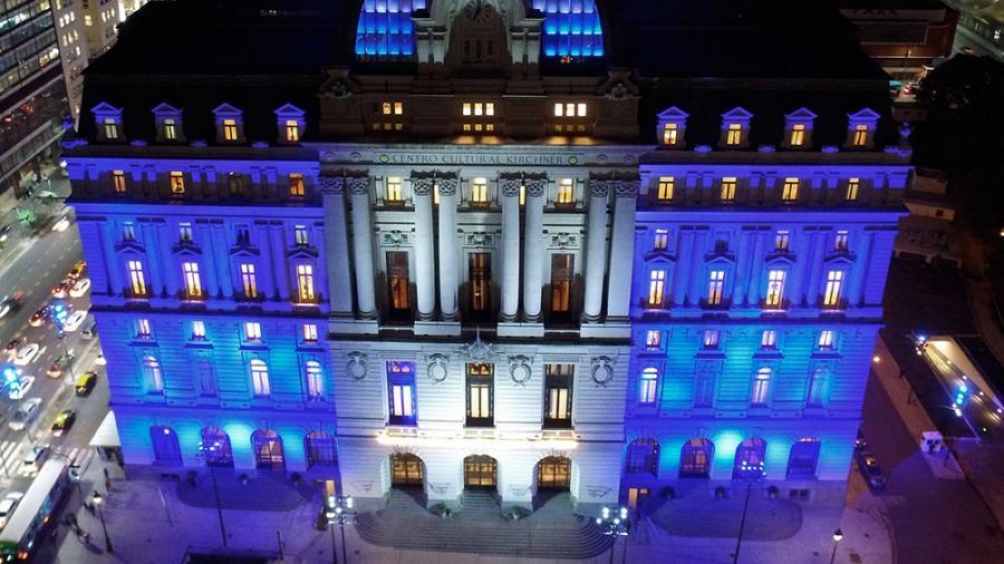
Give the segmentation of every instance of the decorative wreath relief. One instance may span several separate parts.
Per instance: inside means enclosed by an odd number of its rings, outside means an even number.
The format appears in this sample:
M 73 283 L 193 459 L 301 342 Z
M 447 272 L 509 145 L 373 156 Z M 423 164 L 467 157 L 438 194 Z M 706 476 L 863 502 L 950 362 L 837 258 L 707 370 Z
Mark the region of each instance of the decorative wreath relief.
M 448 356 L 441 354 L 433 354 L 427 357 L 428 363 L 428 378 L 435 383 L 440 383 L 446 380 L 448 373 Z
M 603 356 L 601 357 L 597 357 L 592 360 L 592 377 L 593 381 L 602 386 L 606 386 L 613 378 L 613 374 L 612 359 L 608 357 Z
M 526 382 L 530 380 L 532 372 L 530 366 L 531 358 L 521 355 L 509 357 L 510 367 L 510 372 L 511 378 L 516 385 L 520 386 L 524 386 Z
M 368 370 L 366 354 L 361 352 L 353 352 L 348 354 L 347 371 L 352 378 L 356 380 L 362 380 L 367 376 Z

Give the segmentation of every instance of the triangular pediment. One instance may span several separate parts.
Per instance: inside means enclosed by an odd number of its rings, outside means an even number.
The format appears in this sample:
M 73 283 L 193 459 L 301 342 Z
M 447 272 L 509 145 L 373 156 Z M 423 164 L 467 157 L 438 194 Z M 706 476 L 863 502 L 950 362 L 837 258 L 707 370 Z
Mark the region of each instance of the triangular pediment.
M 305 112 L 299 108 L 291 104 L 286 104 L 274 111 L 277 116 L 281 117 L 298 118 L 302 118 L 305 114 Z
M 882 116 L 869 108 L 864 108 L 853 114 L 848 114 L 848 118 L 852 121 L 874 121 L 878 120 Z
M 177 256 L 201 256 L 202 252 L 200 248 L 190 244 L 185 244 L 187 245 L 182 245 L 177 248 L 174 253 Z
M 151 112 L 156 115 L 161 115 L 174 116 L 182 114 L 182 110 L 171 105 L 167 103 L 162 103 L 151 109 Z
M 766 264 L 777 265 L 794 265 L 794 256 L 789 253 L 779 253 L 768 257 L 765 261 Z
M 131 239 L 120 242 L 117 246 L 117 252 L 121 255 L 145 255 L 145 246 L 135 239 Z
M 831 265 L 852 265 L 853 261 L 850 255 L 846 252 L 838 252 L 830 255 L 824 258 L 824 263 Z
M 245 246 L 240 246 L 232 250 L 231 256 L 237 257 L 241 257 L 256 258 L 260 256 L 260 251 L 256 249 Z
M 97 116 L 120 116 L 122 112 L 122 108 L 117 108 L 105 102 L 102 102 L 91 109 L 92 113 Z
M 659 121 L 672 121 L 685 120 L 690 116 L 685 112 L 676 106 L 672 106 L 664 110 L 658 114 Z
M 790 121 L 800 122 L 813 121 L 818 117 L 816 114 L 804 107 L 802 107 L 784 116 Z
M 287 257 L 294 259 L 304 259 L 304 260 L 317 258 L 318 254 L 315 248 L 303 246 L 299 246 L 287 253 Z
M 659 251 L 649 256 L 653 257 L 645 262 L 648 266 L 658 265 L 672 265 L 676 262 L 675 258 L 664 251 Z
M 242 110 L 238 109 L 227 103 L 223 103 L 212 111 L 218 117 L 239 117 L 243 114 Z
M 754 115 L 741 107 L 737 107 L 727 112 L 722 114 L 722 118 L 728 120 L 738 120 L 742 121 L 751 119 Z
M 733 254 L 728 252 L 719 252 L 707 256 L 706 260 L 706 264 L 711 265 L 723 265 L 730 266 L 735 264 L 735 259 Z

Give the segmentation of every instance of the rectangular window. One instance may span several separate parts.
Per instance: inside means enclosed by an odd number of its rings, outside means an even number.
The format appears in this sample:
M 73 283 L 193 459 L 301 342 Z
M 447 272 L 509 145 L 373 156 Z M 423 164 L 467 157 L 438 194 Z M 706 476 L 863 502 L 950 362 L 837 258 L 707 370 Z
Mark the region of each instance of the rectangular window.
M 488 188 L 488 182 L 486 178 L 482 177 L 472 179 L 471 184 L 471 204 L 481 207 L 487 206 L 489 201 Z
M 401 177 L 386 177 L 385 184 L 386 189 L 385 194 L 385 202 L 388 204 L 403 204 L 405 201 L 403 191 L 403 182 Z
M 742 125 L 734 123 L 728 125 L 726 141 L 726 145 L 732 147 L 741 145 L 742 139 Z
M 703 334 L 703 348 L 708 349 L 716 349 L 719 347 L 720 339 L 720 330 L 705 330 Z
M 242 263 L 239 265 L 242 287 L 243 297 L 246 299 L 255 299 L 258 297 L 257 288 L 255 266 L 253 263 Z
M 828 374 L 828 370 L 821 368 L 817 368 L 811 372 L 807 400 L 807 405 L 817 407 L 822 407 L 825 402 Z
M 473 312 L 483 314 L 490 312 L 491 284 L 491 253 L 470 253 L 469 259 L 470 304 Z
M 649 330 L 646 334 L 646 346 L 649 348 L 660 348 L 662 339 L 662 332 L 658 330 Z
M 299 142 L 300 138 L 299 123 L 297 120 L 285 120 L 285 133 L 286 141 L 293 143 Z
M 789 177 L 785 178 L 782 190 L 782 201 L 787 202 L 792 202 L 797 201 L 800 182 L 799 178 Z
M 868 141 L 869 129 L 868 125 L 861 124 L 855 126 L 852 143 L 854 147 L 862 147 L 866 146 Z
M 192 227 L 191 223 L 179 223 L 179 242 L 183 244 L 193 243 L 193 238 Z
M 789 236 L 789 231 L 785 230 L 781 230 L 776 232 L 775 237 L 775 251 L 781 252 L 785 252 L 789 250 L 789 245 L 790 241 Z
M 467 400 L 467 426 L 475 426 L 488 427 L 493 426 L 493 402 L 494 380 L 493 365 L 489 363 L 468 363 L 466 378 Z
M 519 191 L 519 205 L 521 209 L 525 208 L 526 202 L 527 192 L 525 184 L 520 184 Z
M 804 142 L 805 130 L 806 130 L 805 125 L 801 124 L 794 124 L 791 131 L 790 142 L 790 146 L 794 147 L 798 147 L 802 146 Z
M 242 173 L 230 172 L 227 176 L 229 194 L 239 196 L 243 195 L 243 191 L 244 179 Z
M 172 195 L 177 196 L 183 196 L 185 193 L 185 182 L 183 173 L 178 171 L 174 171 L 169 174 L 170 182 L 170 187 Z
M 675 181 L 675 177 L 660 177 L 658 181 L 657 201 L 661 203 L 668 203 L 672 201 L 674 196 Z
M 648 307 L 653 308 L 659 308 L 663 306 L 666 277 L 666 271 L 662 270 L 654 270 L 650 272 L 650 282 L 647 303 Z
M 653 246 L 655 250 L 666 250 L 668 247 L 668 230 L 664 229 L 656 229 L 655 233 Z
M 777 336 L 776 331 L 772 330 L 767 330 L 762 332 L 761 343 L 761 348 L 768 349 L 772 349 L 776 348 L 776 340 Z
M 141 318 L 136 320 L 136 332 L 135 339 L 151 339 L 152 337 L 151 325 L 149 319 Z
M 772 372 L 770 368 L 760 368 L 755 375 L 751 400 L 751 404 L 755 406 L 761 406 L 766 405 L 768 399 L 769 385 Z
M 318 329 L 316 324 L 303 324 L 301 327 L 301 338 L 304 343 L 316 343 L 318 340 Z
M 249 226 L 245 225 L 235 225 L 236 244 L 239 246 L 248 245 L 250 244 L 250 230 Z
M 574 375 L 574 364 L 545 364 L 545 404 L 544 427 L 571 427 L 572 392 L 572 386 Z
M 665 124 L 663 131 L 663 144 L 669 146 L 676 146 L 678 139 L 678 128 L 676 123 Z
M 417 421 L 415 399 L 415 376 L 414 363 L 408 362 L 388 361 L 387 366 L 389 401 L 389 425 L 415 425 Z
M 782 303 L 785 277 L 785 271 L 779 270 L 770 270 L 768 276 L 768 283 L 767 292 L 765 300 L 765 305 L 769 307 L 776 308 L 780 307 Z
M 829 307 L 839 306 L 841 297 L 841 288 L 844 275 L 844 272 L 839 270 L 832 270 L 827 272 L 827 280 L 823 300 L 823 305 Z
M 216 396 L 215 375 L 214 366 L 212 360 L 208 358 L 199 358 L 196 362 L 196 373 L 199 379 L 201 396 Z
M 244 325 L 244 335 L 245 341 L 254 342 L 262 341 L 261 323 L 253 322 L 246 322 Z
M 709 275 L 709 283 L 707 301 L 708 305 L 721 305 L 724 291 L 725 271 L 719 270 L 712 270 Z
M 313 270 L 312 265 L 306 264 L 296 265 L 298 300 L 299 303 L 310 303 L 315 301 Z
M 131 293 L 133 297 L 145 297 L 147 294 L 147 289 L 145 281 L 145 276 L 143 270 L 143 264 L 139 261 L 131 260 L 127 262 L 127 268 L 129 277 Z
M 233 119 L 223 119 L 223 136 L 225 141 L 238 141 L 239 139 L 237 120 Z
M 657 369 L 653 367 L 649 367 L 642 370 L 640 381 L 639 403 L 645 405 L 652 405 L 656 402 L 659 374 Z
M 825 330 L 820 332 L 819 338 L 817 343 L 819 349 L 824 350 L 832 350 L 835 345 L 835 332 L 831 330 Z
M 186 296 L 189 299 L 198 299 L 202 297 L 201 279 L 199 272 L 199 267 L 198 263 L 192 262 L 186 262 L 182 264 Z
M 135 230 L 133 222 L 124 222 L 122 228 L 123 226 L 123 239 L 127 241 L 131 241 L 135 240 Z
M 294 237 L 294 241 L 297 246 L 309 246 L 309 239 L 308 230 L 307 226 L 303 225 L 294 225 L 293 231 Z
M 587 109 L 587 105 L 584 103 L 554 103 L 554 117 L 586 117 Z
M 557 205 L 570 205 L 574 204 L 574 179 L 570 178 L 562 178 L 559 182 L 557 198 Z
M 105 138 L 108 140 L 118 140 L 118 124 L 114 118 L 104 118 L 104 124 Z
M 384 101 L 382 104 L 382 114 L 386 116 L 395 115 L 399 116 L 403 115 L 403 102 L 399 101 Z
M 250 368 L 253 387 L 253 392 L 255 397 L 263 398 L 270 396 L 270 382 L 267 364 L 263 361 L 258 359 L 250 361 Z
M 700 371 L 695 376 L 694 406 L 703 408 L 712 407 L 714 403 L 715 381 L 715 373 L 704 371 Z
M 323 371 L 319 362 L 315 360 L 309 360 L 304 363 L 304 374 L 307 386 L 307 393 L 308 399 L 313 401 L 322 400 L 324 396 L 324 376 Z
M 570 314 L 573 301 L 572 290 L 574 278 L 574 254 L 561 253 L 551 255 L 551 314 Z
M 205 323 L 202 321 L 192 321 L 191 326 L 191 340 L 201 341 L 206 339 L 206 334 Z
M 388 280 L 389 301 L 393 313 L 399 315 L 410 315 L 409 291 L 410 287 L 409 258 L 407 252 L 396 251 L 386 253 Z
M 734 201 L 736 196 L 737 178 L 735 177 L 723 177 L 721 184 L 721 201 L 728 203 Z
M 163 137 L 165 140 L 172 141 L 177 139 L 176 122 L 173 118 L 167 118 L 163 120 Z
M 848 179 L 848 181 L 845 196 L 846 201 L 853 201 L 857 200 L 860 184 L 860 178 L 853 177 Z
M 839 252 L 843 252 L 848 250 L 849 235 L 848 231 L 842 230 L 836 233 L 834 241 L 834 246 L 835 250 Z
M 301 198 L 305 196 L 305 187 L 303 174 L 297 173 L 291 173 L 288 178 L 289 180 L 289 196 L 295 198 Z
M 115 192 L 121 194 L 125 193 L 127 189 L 125 173 L 121 170 L 116 170 L 112 172 L 113 183 L 113 187 Z

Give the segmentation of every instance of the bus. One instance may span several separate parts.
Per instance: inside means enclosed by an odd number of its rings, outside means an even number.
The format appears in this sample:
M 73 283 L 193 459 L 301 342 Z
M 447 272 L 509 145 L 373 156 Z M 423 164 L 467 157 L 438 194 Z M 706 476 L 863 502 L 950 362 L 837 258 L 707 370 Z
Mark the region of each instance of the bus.
M 51 459 L 45 463 L 23 497 L 7 524 L 0 534 L 0 559 L 3 563 L 22 562 L 30 562 L 40 542 L 56 523 L 56 519 L 70 493 L 69 466 L 67 460 Z

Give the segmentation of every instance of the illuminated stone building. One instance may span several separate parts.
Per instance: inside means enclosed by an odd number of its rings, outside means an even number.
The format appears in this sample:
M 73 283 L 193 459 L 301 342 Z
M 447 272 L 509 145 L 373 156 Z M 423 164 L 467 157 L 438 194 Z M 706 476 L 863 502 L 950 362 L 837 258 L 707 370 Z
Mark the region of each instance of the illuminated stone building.
M 879 301 L 909 160 L 883 105 L 885 77 L 836 26 L 811 29 L 829 42 L 806 62 L 785 43 L 810 40 L 778 11 L 751 24 L 740 2 L 723 11 L 680 3 L 492 0 L 377 3 L 261 2 L 206 7 L 198 2 L 152 3 L 129 18 L 115 47 L 89 69 L 80 130 L 67 155 L 123 449 L 127 463 L 194 466 L 202 444 L 214 465 L 294 471 L 337 480 L 340 491 L 374 503 L 394 487 L 422 486 L 429 503 L 455 503 L 467 488 L 491 488 L 508 504 L 528 505 L 542 488 L 567 489 L 578 504 L 610 504 L 677 481 L 677 453 L 690 438 L 716 442 L 715 465 L 700 484 L 730 479 L 732 452 L 744 439 L 768 443 L 766 467 L 784 466 L 782 449 L 803 438 L 823 443 L 818 477 L 842 488 L 881 309 Z M 695 405 L 694 374 L 707 374 L 702 338 L 719 330 L 717 393 Z M 809 368 L 829 369 L 822 406 L 807 397 Z M 770 329 L 777 339 L 764 363 L 752 343 Z M 778 387 L 756 392 L 755 376 L 769 367 Z M 189 28 L 184 46 L 167 45 L 175 25 Z M 774 270 L 786 272 L 790 294 L 772 288 Z M 819 331 L 830 331 L 834 346 L 815 350 Z M 833 270 L 846 286 L 823 291 Z M 721 291 L 704 287 L 721 270 Z M 786 230 L 790 249 L 771 243 Z

